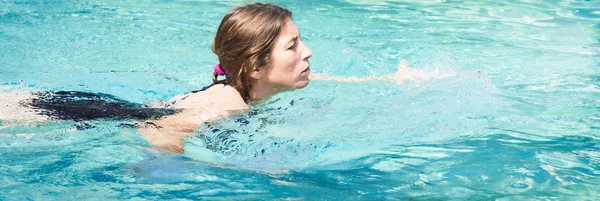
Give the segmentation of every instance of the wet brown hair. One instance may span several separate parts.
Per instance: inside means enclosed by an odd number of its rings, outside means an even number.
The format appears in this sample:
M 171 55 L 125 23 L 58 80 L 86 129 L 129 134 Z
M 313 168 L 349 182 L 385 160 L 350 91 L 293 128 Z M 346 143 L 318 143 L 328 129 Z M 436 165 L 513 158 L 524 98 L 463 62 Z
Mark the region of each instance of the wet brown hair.
M 217 74 L 213 72 L 213 85 L 218 84 L 225 84 L 233 86 L 241 95 L 245 102 L 248 102 L 250 97 L 250 90 L 252 90 L 250 73 L 257 68 L 266 68 L 270 63 L 270 55 L 277 38 L 287 21 L 291 19 L 291 12 L 283 8 L 269 4 L 256 3 L 235 8 L 228 12 L 224 17 L 217 31 L 213 44 L 213 51 L 218 57 L 221 66 L 221 70 L 224 71 L 226 80 L 217 80 Z

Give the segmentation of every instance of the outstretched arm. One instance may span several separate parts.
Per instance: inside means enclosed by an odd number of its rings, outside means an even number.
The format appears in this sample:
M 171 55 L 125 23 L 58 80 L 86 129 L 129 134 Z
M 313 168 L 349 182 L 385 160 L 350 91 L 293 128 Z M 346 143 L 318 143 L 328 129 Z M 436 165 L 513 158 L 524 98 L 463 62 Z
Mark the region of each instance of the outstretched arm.
M 424 77 L 416 75 L 415 69 L 408 68 L 408 61 L 402 60 L 398 66 L 398 71 L 395 73 L 390 75 L 380 76 L 358 77 L 336 77 L 325 74 L 310 74 L 308 79 L 315 80 L 332 80 L 342 82 L 359 82 L 376 80 L 391 81 L 395 81 L 401 83 L 406 79 L 411 79 L 415 81 L 422 81 Z

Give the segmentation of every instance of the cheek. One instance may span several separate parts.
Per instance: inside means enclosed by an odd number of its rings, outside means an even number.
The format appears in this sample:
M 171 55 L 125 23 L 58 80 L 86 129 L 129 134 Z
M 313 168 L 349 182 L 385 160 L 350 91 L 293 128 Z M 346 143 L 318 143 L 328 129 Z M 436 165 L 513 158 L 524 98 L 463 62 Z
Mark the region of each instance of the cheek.
M 287 68 L 289 68 L 290 72 L 291 71 L 299 70 L 297 69 L 301 60 L 299 54 L 291 54 L 289 55 L 288 56 L 286 61 L 285 61 Z
M 295 69 L 299 60 L 296 54 L 282 54 L 278 59 L 274 60 L 274 67 L 275 67 L 274 71 L 281 76 L 286 76 L 286 74 L 293 74 L 296 69 Z
M 272 54 L 272 65 L 268 77 L 271 82 L 280 84 L 289 85 L 296 80 L 298 75 L 302 69 L 298 65 L 301 60 L 301 56 L 295 52 L 279 52 Z

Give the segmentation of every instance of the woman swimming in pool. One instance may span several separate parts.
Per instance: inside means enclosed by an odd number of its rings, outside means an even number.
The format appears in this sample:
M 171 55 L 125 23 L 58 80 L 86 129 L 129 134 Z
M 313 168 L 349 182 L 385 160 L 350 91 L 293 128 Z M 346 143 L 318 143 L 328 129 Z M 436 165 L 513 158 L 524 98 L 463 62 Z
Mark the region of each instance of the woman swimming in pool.
M 278 93 L 302 88 L 308 85 L 309 79 L 325 79 L 352 82 L 370 80 L 394 80 L 401 81 L 412 76 L 405 63 L 401 63 L 399 71 L 393 75 L 381 77 L 353 78 L 339 78 L 323 75 L 319 76 L 311 75 L 309 59 L 312 55 L 311 50 L 302 42 L 297 28 L 291 20 L 291 12 L 274 5 L 258 3 L 235 8 L 225 15 L 214 38 L 213 51 L 218 57 L 220 63 L 214 67 L 213 84 L 202 90 L 178 96 L 165 103 L 141 105 L 127 102 L 105 94 L 97 94 L 82 92 L 36 92 L 34 97 L 25 102 L 20 101 L 21 105 L 37 109 L 37 113 L 61 119 L 84 120 L 98 118 L 133 118 L 150 120 L 138 124 L 140 133 L 155 147 L 178 153 L 183 153 L 182 141 L 200 127 L 203 122 L 231 115 L 249 108 L 248 104 L 256 104 Z M 1 102 L 6 103 L 19 99 L 0 98 Z M 5 107 L 3 112 L 8 113 L 16 109 Z M 218 79 L 221 75 L 225 79 Z

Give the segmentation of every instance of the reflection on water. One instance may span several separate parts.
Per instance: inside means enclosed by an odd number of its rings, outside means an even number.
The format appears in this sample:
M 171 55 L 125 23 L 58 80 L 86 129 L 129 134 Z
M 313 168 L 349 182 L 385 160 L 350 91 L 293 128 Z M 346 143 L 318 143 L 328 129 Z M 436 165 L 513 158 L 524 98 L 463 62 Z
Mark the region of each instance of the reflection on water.
M 0 121 L 0 200 L 49 199 L 67 200 L 83 198 L 116 199 L 296 199 L 317 200 L 340 199 L 358 200 L 439 199 L 461 200 L 598 199 L 600 152 L 599 51 L 600 4 L 596 1 L 508 1 L 482 2 L 460 1 L 297 1 L 277 0 L 278 4 L 291 9 L 304 41 L 313 50 L 312 71 L 337 76 L 383 76 L 394 72 L 401 59 L 430 78 L 424 82 L 385 82 L 345 83 L 315 80 L 305 89 L 283 94 L 241 115 L 213 122 L 215 127 L 205 127 L 185 142 L 186 154 L 178 156 L 151 149 L 132 126 L 135 122 L 111 121 L 63 121 L 22 124 Z M 232 7 L 246 1 L 217 2 L 203 1 L 170 2 L 166 1 L 127 2 L 117 1 L 0 1 L 0 92 L 42 90 L 74 90 L 107 93 L 137 103 L 166 99 L 207 85 L 216 59 L 210 51 L 211 42 L 221 17 Z

